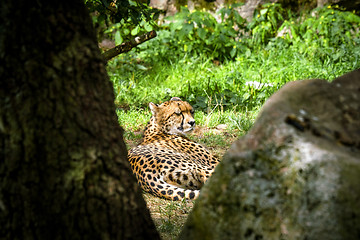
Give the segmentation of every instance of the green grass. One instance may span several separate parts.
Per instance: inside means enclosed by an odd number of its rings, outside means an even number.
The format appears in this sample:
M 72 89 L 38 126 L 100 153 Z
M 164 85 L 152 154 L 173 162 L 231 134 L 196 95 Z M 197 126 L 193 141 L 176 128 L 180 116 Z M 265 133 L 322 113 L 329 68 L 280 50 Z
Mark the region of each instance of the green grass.
M 318 78 L 330 80 L 360 67 L 360 17 L 353 13 L 344 11 L 335 5 L 315 10 L 311 13 L 290 14 L 278 4 L 265 4 L 262 11 L 255 14 L 252 22 L 246 24 L 240 16 L 233 18 L 237 14 L 232 8 L 226 7 L 220 11 L 222 21 L 218 22 L 210 15 L 201 11 L 189 12 L 186 8 L 160 27 L 157 37 L 140 45 L 137 49 L 116 58 L 108 63 L 108 72 L 113 83 L 116 98 L 115 102 L 119 107 L 146 108 L 149 102 L 159 103 L 176 96 L 186 100 L 197 109 L 205 112 L 230 110 L 245 111 L 259 109 L 267 98 L 289 81 Z M 183 24 L 194 20 L 197 24 Z M 235 31 L 232 25 L 236 25 L 239 29 Z
M 117 109 L 117 114 L 119 122 L 119 124 L 123 126 L 127 131 L 137 132 L 143 130 L 150 119 L 151 115 L 150 110 L 146 109 L 133 109 L 127 110 L 119 109 L 118 111 Z
M 116 98 L 115 103 L 119 106 L 146 107 L 149 102 L 157 103 L 168 100 L 176 95 L 191 103 L 196 109 L 209 112 L 215 107 L 226 109 L 234 108 L 241 110 L 259 108 L 267 98 L 287 82 L 296 80 L 318 78 L 331 80 L 350 71 L 360 67 L 360 46 L 355 46 L 350 49 L 343 49 L 344 53 L 342 58 L 335 61 L 331 58 L 332 53 L 328 53 L 322 59 L 304 55 L 290 48 L 283 49 L 274 47 L 252 53 L 250 52 L 238 56 L 234 61 L 227 61 L 218 66 L 208 59 L 184 57 L 176 62 L 159 62 L 144 69 L 136 68 L 132 71 L 126 70 L 128 63 L 120 64 L 118 59 L 109 63 L 109 74 L 113 82 Z M 256 82 L 263 83 L 259 90 L 248 83 Z M 143 65 L 148 65 L 144 61 Z
M 171 24 L 158 30 L 158 37 L 143 44 L 137 48 L 108 62 L 108 72 L 114 87 L 119 123 L 125 129 L 124 137 L 129 149 L 141 141 L 143 131 L 151 116 L 148 106 L 149 102 L 160 103 L 174 97 L 179 97 L 188 102 L 195 108 L 196 129 L 189 138 L 204 145 L 214 154 L 221 157 L 235 140 L 247 133 L 254 123 L 261 107 L 270 96 L 288 82 L 297 80 L 318 78 L 330 81 L 344 74 L 360 67 L 360 32 L 359 27 L 360 17 L 328 7 L 294 19 L 289 19 L 284 15 L 284 26 L 291 30 L 291 34 L 276 36 L 281 26 L 276 26 L 283 20 L 277 15 L 277 22 L 272 23 L 274 28 L 266 30 L 271 15 L 280 13 L 278 4 L 270 4 L 264 16 L 261 11 L 248 28 L 239 29 L 246 32 L 245 36 L 231 38 L 231 32 L 227 36 L 227 40 L 216 46 L 220 37 L 212 38 L 212 45 L 207 44 L 212 36 L 217 36 L 226 31 L 233 31 L 227 20 L 223 26 L 216 26 L 217 32 L 211 34 L 212 28 L 195 29 L 205 25 L 199 24 L 184 35 L 182 31 L 189 30 L 189 24 L 186 28 L 180 29 L 183 24 L 178 25 L 179 29 L 171 29 Z M 172 202 L 144 194 L 153 219 L 163 239 L 176 239 L 186 219 L 186 215 L 192 208 L 191 202 Z M 228 47 L 227 52 L 237 49 L 234 56 L 213 57 L 225 50 L 222 46 Z M 189 15 L 185 13 L 176 17 L 183 23 L 182 17 L 190 17 L 203 16 L 200 12 Z M 218 49 L 215 55 L 209 54 L 208 49 Z M 243 49 L 236 48 L 244 42 Z M 205 23 L 208 19 L 198 18 Z M 191 45 L 193 50 L 189 51 Z
M 180 216 L 178 215 L 181 215 L 189 213 L 191 209 L 188 205 L 186 200 L 182 201 L 169 201 L 167 205 L 159 206 L 159 212 L 161 216 L 161 223 L 158 228 L 160 233 L 169 233 L 175 236 L 176 236 L 180 233 L 181 229 L 181 225 L 177 224 L 180 220 Z
M 179 24 L 190 18 L 202 22 L 193 26 L 180 24 L 160 26 L 157 37 L 142 44 L 137 48 L 108 62 L 108 72 L 114 87 L 115 103 L 118 107 L 119 122 L 125 129 L 125 137 L 130 147 L 138 143 L 142 136 L 142 132 L 151 116 L 148 106 L 149 102 L 160 103 L 168 100 L 173 97 L 178 97 L 190 103 L 196 111 L 195 119 L 201 131 L 190 137 L 215 149 L 220 153 L 229 146 L 227 142 L 245 134 L 252 126 L 259 111 L 266 100 L 288 82 L 297 80 L 318 78 L 330 81 L 344 74 L 360 67 L 360 17 L 352 13 L 343 11 L 337 7 L 327 7 L 308 13 L 301 14 L 295 18 L 287 15 L 278 4 L 269 4 L 263 7 L 268 9 L 257 14 L 252 22 L 247 25 L 239 18 L 230 20 L 244 25 L 238 25 L 240 32 L 235 32 L 226 19 L 221 23 L 216 23 L 211 16 L 202 12 L 183 12 L 174 18 Z M 272 27 L 267 29 L 266 21 L 272 16 L 276 16 L 276 21 L 271 23 Z M 219 42 L 223 31 L 228 31 L 226 37 L 227 41 Z M 215 58 L 221 54 L 226 54 L 232 51 L 236 48 L 236 54 Z M 284 35 L 278 36 L 279 29 L 286 30 Z M 223 8 L 225 12 L 231 12 L 231 8 Z M 212 23 L 205 27 L 207 20 Z M 219 125 L 223 125 L 221 130 L 217 129 Z M 213 28 L 217 31 L 210 34 Z M 220 35 L 215 39 L 214 34 Z M 229 48 L 225 51 L 222 47 Z
M 237 130 L 241 135 L 247 132 L 253 124 L 258 113 L 258 110 L 239 112 L 235 110 L 220 110 L 215 107 L 208 113 L 201 111 L 197 111 L 194 116 L 197 125 L 203 128 L 214 129 L 220 125 L 224 125 L 221 130 Z M 123 110 L 118 110 L 117 112 L 119 124 L 123 126 L 129 139 L 130 138 L 140 138 L 138 137 L 134 137 L 134 133 L 141 132 L 145 127 L 151 116 L 150 110 L 138 109 L 140 110 L 132 109 L 127 111 Z
M 147 203 L 147 205 L 150 210 L 153 220 L 162 239 L 176 239 L 185 223 L 188 214 L 191 210 L 195 201 L 171 201 L 155 197 L 145 192 L 143 195 Z
M 194 141 L 204 145 L 221 159 L 222 156 L 234 141 L 245 134 L 252 127 L 259 110 L 240 112 L 233 110 L 220 110 L 216 107 L 207 113 L 200 111 L 195 112 L 196 128 L 194 132 L 188 134 L 188 137 Z M 143 136 L 143 131 L 150 117 L 149 109 L 148 111 L 142 109 L 138 110 L 133 109 L 128 111 L 118 110 L 117 112 L 120 125 L 124 127 L 124 138 L 129 149 L 140 143 Z

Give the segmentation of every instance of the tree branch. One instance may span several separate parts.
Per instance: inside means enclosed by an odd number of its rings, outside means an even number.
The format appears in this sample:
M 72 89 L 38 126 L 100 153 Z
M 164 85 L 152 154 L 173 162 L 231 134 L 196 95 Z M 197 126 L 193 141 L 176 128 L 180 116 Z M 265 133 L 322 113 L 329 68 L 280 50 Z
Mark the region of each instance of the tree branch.
M 149 40 L 157 36 L 156 32 L 154 31 L 155 30 L 151 31 L 142 35 L 138 36 L 131 40 L 127 42 L 125 42 L 103 53 L 102 55 L 106 61 L 108 61 L 114 57 L 118 55 L 123 53 L 128 52 L 133 48 L 140 44 Z

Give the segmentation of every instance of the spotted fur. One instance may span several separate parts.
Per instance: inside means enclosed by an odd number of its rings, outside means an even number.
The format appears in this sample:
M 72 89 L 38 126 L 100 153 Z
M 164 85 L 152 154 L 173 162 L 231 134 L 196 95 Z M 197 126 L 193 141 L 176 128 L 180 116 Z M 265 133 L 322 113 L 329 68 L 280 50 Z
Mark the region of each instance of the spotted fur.
M 178 98 L 172 98 L 171 100 L 158 105 L 152 103 L 148 104 L 152 112 L 152 116 L 145 130 L 142 143 L 128 152 L 128 157 L 134 174 L 143 190 L 159 197 L 172 200 L 193 199 L 198 197 L 200 189 L 213 172 L 219 160 L 215 157 L 205 148 L 201 145 L 186 138 L 185 134 L 193 130 L 195 126 L 195 121 L 193 117 L 194 111 L 190 104 Z

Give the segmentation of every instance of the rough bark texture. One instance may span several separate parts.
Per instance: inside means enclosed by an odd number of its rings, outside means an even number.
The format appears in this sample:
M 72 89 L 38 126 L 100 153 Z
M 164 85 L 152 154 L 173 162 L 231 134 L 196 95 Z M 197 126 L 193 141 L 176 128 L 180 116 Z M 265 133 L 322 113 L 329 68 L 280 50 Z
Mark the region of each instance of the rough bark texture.
M 8 0 L 1 3 L 0 26 L 0 198 L 0 239 L 155 239 L 159 238 L 126 159 L 126 147 L 122 138 L 122 129 L 118 126 L 113 103 L 113 91 L 104 67 L 104 62 L 98 49 L 91 21 L 81 0 L 49 1 L 45 0 L 33 1 Z
M 360 85 L 360 69 L 337 79 L 330 83 L 324 80 L 310 80 L 293 82 L 286 85 L 266 102 L 255 124 L 248 134 L 234 143 L 203 189 L 179 239 L 312 239 L 316 240 L 321 239 L 360 239 Z

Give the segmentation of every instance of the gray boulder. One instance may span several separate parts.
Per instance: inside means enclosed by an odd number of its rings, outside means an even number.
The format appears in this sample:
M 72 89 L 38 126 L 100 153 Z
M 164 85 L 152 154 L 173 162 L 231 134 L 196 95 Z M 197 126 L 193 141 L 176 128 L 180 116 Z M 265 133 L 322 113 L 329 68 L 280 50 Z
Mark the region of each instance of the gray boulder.
M 317 79 L 292 82 L 287 84 L 267 101 L 253 127 L 246 136 L 235 142 L 203 189 L 181 234 L 179 239 L 328 239 L 360 239 L 360 70 L 356 70 L 331 82 Z

